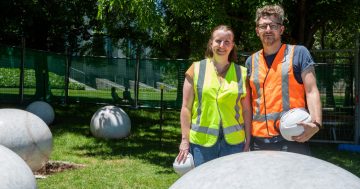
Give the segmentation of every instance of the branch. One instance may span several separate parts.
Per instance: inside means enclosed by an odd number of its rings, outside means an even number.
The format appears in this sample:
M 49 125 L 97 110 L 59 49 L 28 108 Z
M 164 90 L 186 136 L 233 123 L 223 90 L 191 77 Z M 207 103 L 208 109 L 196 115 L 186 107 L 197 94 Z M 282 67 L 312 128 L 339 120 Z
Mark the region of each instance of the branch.
M 305 38 L 304 45 L 309 49 L 311 48 L 314 42 L 314 34 L 322 27 L 323 27 L 328 20 L 329 19 L 317 19 L 316 22 L 311 25 L 309 31 L 308 31 L 306 36 Z

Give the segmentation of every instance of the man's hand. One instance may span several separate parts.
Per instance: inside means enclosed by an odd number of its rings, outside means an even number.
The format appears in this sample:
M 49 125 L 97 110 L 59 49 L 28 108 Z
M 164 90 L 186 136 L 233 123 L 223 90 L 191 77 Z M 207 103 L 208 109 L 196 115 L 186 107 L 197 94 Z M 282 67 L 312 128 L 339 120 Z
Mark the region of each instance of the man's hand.
M 302 143 L 307 141 L 320 130 L 319 129 L 314 123 L 307 123 L 301 122 L 297 124 L 300 125 L 304 127 L 304 131 L 301 135 L 297 136 L 293 136 L 292 139 L 298 142 L 300 142 Z

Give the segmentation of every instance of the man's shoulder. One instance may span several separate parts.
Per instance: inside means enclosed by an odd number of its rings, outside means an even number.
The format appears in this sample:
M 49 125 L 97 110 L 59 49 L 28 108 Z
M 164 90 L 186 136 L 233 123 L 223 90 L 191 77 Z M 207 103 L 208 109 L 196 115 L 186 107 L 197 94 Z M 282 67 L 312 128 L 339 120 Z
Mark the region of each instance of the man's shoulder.
M 248 56 L 245 62 L 245 67 L 248 68 L 250 67 L 252 60 L 252 55 Z
M 249 53 L 247 58 L 246 61 L 246 62 L 250 61 L 251 62 L 253 56 L 261 51 L 262 50 L 257 50 L 259 51 Z
M 294 53 L 301 53 L 299 54 L 305 53 L 309 53 L 309 51 L 305 46 L 301 45 L 295 45 L 294 51 L 296 52 Z

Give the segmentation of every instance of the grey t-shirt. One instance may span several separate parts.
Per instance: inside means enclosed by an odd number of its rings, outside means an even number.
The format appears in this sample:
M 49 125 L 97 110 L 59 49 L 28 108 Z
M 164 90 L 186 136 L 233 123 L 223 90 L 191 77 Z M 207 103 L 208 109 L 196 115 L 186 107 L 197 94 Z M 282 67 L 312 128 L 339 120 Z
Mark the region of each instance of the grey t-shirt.
M 296 45 L 294 50 L 293 65 L 293 70 L 296 81 L 301 84 L 303 83 L 301 76 L 301 73 L 312 66 L 314 66 L 315 63 L 312 58 L 310 53 L 307 49 L 306 47 L 300 45 Z M 251 68 L 252 56 L 249 56 L 246 61 L 245 65 L 247 69 L 247 76 L 250 77 L 251 73 Z M 267 56 L 265 58 L 269 67 L 271 67 L 273 61 L 277 53 L 275 53 L 275 54 Z

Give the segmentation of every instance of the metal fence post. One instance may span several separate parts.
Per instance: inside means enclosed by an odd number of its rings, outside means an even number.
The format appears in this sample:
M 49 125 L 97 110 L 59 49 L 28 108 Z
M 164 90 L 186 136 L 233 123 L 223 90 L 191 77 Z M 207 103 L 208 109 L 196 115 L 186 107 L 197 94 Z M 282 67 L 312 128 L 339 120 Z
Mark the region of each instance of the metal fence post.
M 183 93 L 182 89 L 185 77 L 186 65 L 187 64 L 181 63 L 178 68 L 178 82 L 177 89 L 176 106 L 177 108 L 181 108 L 182 102 Z
M 359 144 L 360 128 L 360 105 L 359 101 L 360 93 L 360 79 L 359 74 L 360 74 L 359 55 L 360 46 L 359 43 L 359 32 L 357 32 L 356 38 L 355 57 L 355 96 L 356 100 L 355 105 L 355 137 L 355 143 L 358 144 Z
M 138 108 L 139 90 L 139 78 L 140 72 L 139 74 L 140 70 L 140 55 L 141 49 L 139 45 L 136 50 L 136 66 L 135 81 L 135 85 L 134 89 L 135 93 L 135 108 Z
M 69 47 L 66 43 L 65 50 L 65 79 L 64 77 L 65 81 L 65 88 L 64 95 L 65 93 L 64 100 L 64 104 L 67 105 L 68 103 L 68 97 L 69 85 L 70 71 L 71 59 L 71 55 L 69 51 Z
M 24 100 L 24 76 L 25 60 L 25 46 L 26 40 L 25 42 L 25 37 L 26 36 L 22 35 L 21 42 L 21 54 L 20 71 L 20 75 L 19 88 L 20 104 L 23 104 Z
M 164 86 L 162 83 L 160 86 L 161 93 L 160 94 L 160 138 L 159 136 L 160 140 L 160 144 L 162 148 L 162 133 L 163 117 L 163 104 Z

